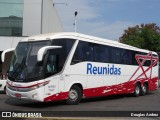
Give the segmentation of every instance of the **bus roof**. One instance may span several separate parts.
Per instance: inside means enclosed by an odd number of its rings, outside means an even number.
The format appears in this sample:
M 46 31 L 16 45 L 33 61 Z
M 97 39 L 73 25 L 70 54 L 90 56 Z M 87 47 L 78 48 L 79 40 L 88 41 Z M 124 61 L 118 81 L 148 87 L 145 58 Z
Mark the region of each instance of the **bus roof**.
M 106 39 L 96 37 L 92 36 L 79 33 L 71 32 L 59 32 L 55 33 L 51 33 L 41 34 L 33 36 L 28 37 L 21 40 L 21 42 L 35 41 L 48 40 L 56 39 L 65 38 L 76 39 L 78 38 L 79 40 L 91 42 L 102 44 L 109 45 L 109 46 L 113 46 L 121 48 L 128 49 L 136 51 L 144 52 L 148 53 L 150 51 L 148 50 L 142 49 L 128 45 L 121 43 L 120 43 L 117 41 Z M 157 53 L 152 51 L 154 55 L 155 53 L 157 56 Z

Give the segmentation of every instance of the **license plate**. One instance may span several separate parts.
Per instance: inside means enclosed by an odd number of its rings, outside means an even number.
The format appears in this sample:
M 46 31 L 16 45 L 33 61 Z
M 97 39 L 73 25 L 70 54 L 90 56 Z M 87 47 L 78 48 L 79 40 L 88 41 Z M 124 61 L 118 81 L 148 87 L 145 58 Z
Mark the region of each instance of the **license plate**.
M 21 98 L 21 94 L 15 94 L 16 97 Z

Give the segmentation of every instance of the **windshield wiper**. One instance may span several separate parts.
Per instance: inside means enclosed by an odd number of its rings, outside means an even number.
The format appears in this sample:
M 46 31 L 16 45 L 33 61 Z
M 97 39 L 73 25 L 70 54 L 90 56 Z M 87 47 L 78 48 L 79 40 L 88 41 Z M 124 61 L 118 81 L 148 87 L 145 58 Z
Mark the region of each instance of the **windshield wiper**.
M 18 71 L 22 70 L 23 67 L 26 67 L 25 63 L 26 59 L 26 58 L 25 56 L 22 60 L 21 65 L 20 63 L 16 69 L 15 69 L 10 78 L 12 78 L 16 79 L 18 77 L 19 73 L 19 72 L 16 71 L 20 70 Z M 14 76 L 16 77 L 13 77 Z

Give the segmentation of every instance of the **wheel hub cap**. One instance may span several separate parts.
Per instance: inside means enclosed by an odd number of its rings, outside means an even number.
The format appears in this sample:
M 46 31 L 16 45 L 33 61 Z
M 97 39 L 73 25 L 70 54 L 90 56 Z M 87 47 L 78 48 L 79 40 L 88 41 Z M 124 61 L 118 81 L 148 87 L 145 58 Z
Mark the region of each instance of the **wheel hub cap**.
M 77 92 L 74 90 L 70 90 L 69 93 L 69 98 L 72 100 L 76 100 L 78 95 L 77 96 Z
M 139 94 L 140 92 L 139 87 L 136 87 L 136 93 Z

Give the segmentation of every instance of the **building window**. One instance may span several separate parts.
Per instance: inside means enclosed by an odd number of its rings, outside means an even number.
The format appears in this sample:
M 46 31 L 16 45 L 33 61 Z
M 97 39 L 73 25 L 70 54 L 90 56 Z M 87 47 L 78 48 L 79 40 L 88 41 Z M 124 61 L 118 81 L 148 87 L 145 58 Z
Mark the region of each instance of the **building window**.
M 0 36 L 22 36 L 22 32 L 23 18 L 23 12 L 24 0 L 0 0 Z

